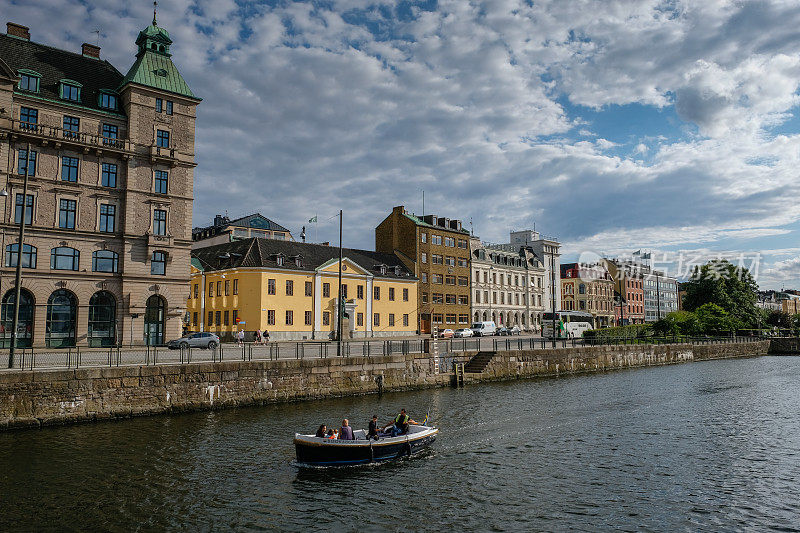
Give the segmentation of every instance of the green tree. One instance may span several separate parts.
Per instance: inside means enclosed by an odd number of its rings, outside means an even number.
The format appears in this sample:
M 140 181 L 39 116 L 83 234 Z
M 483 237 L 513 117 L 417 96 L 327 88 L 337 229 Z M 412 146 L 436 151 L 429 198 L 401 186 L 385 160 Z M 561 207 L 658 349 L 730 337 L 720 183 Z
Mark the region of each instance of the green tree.
M 789 314 L 782 311 L 776 310 L 772 310 L 769 314 L 766 320 L 766 323 L 771 326 L 774 326 L 780 328 L 790 328 L 793 326 L 793 322 L 792 318 Z
M 719 305 L 712 303 L 707 303 L 698 308 L 695 313 L 701 329 L 705 333 L 711 333 L 729 331 L 736 328 L 737 324 L 737 320 L 728 313 Z
M 701 325 L 695 313 L 684 311 L 675 311 L 667 314 L 665 317 L 653 324 L 654 331 L 659 335 L 695 335 L 701 333 Z
M 685 292 L 683 303 L 685 309 L 689 311 L 698 311 L 704 304 L 712 303 L 722 308 L 733 320 L 731 326 L 740 327 L 756 327 L 759 321 L 759 310 L 756 306 L 758 287 L 751 273 L 745 268 L 736 266 L 725 260 L 714 260 L 700 267 L 696 267 L 689 281 L 684 284 Z

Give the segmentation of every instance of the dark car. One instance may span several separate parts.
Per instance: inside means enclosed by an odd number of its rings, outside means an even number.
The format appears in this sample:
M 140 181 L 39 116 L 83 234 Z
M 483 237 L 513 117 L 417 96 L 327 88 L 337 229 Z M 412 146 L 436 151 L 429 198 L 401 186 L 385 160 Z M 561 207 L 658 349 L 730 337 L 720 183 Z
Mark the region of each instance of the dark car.
M 204 348 L 213 349 L 219 346 L 220 341 L 218 336 L 213 333 L 201 332 L 189 334 L 179 339 L 174 340 L 167 342 L 167 346 L 169 349 L 190 348 Z
M 497 329 L 495 334 L 498 336 L 505 336 L 509 335 L 509 331 L 506 327 L 502 326 Z
M 521 334 L 521 330 L 519 326 L 515 325 L 508 329 L 508 335 L 519 335 Z

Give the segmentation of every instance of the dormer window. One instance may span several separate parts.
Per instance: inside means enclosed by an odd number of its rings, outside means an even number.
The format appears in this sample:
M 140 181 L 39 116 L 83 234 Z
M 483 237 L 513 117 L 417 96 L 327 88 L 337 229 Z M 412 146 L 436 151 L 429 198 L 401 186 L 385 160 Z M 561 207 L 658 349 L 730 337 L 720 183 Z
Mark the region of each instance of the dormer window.
M 281 267 L 284 266 L 284 256 L 279 254 L 279 255 L 276 256 L 276 260 L 277 266 Z
M 99 97 L 99 101 L 98 103 L 99 107 L 113 111 L 117 110 L 117 96 L 108 92 L 101 92 Z
M 302 257 L 298 255 L 294 259 L 295 265 L 298 267 L 302 267 Z
M 18 89 L 30 92 L 37 93 L 39 92 L 39 88 L 41 75 L 33 71 L 21 70 L 19 71 L 20 79 Z
M 70 80 L 61 80 L 60 85 L 60 96 L 62 99 L 77 102 L 81 102 L 81 90 L 82 86 L 80 83 Z
M 394 272 L 395 276 L 400 276 L 401 270 L 399 266 L 395 266 L 394 268 Z
M 380 271 L 381 275 L 386 275 L 387 269 L 388 268 L 384 265 L 381 265 L 380 267 Z

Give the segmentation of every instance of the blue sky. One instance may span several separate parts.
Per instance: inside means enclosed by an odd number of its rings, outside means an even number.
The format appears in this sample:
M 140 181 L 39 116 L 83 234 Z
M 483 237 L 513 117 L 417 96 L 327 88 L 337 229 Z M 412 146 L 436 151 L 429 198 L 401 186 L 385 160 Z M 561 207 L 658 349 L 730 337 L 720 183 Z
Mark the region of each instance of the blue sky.
M 292 229 L 296 236 L 309 218 L 319 214 L 318 240 L 336 240 L 335 212 L 345 210 L 345 245 L 372 248 L 374 228 L 396 204 L 420 214 L 423 189 L 428 212 L 472 222 L 483 240 L 504 242 L 510 230 L 533 227 L 562 239 L 566 260 L 589 251 L 614 255 L 645 248 L 676 266 L 684 258 L 757 257 L 759 282 L 765 287 L 800 287 L 800 183 L 796 177 L 800 162 L 800 4 L 795 1 L 555 0 L 425 1 L 332 0 L 320 2 L 205 0 L 162 0 L 158 22 L 172 33 L 174 60 L 196 94 L 205 99 L 198 109 L 194 225 L 206 225 L 217 212 L 237 216 L 257 211 Z M 153 5 L 149 1 L 0 0 L 6 19 L 30 26 L 35 41 L 76 50 L 100 28 L 101 54 L 124 73 L 133 61 L 136 33 L 150 22 Z

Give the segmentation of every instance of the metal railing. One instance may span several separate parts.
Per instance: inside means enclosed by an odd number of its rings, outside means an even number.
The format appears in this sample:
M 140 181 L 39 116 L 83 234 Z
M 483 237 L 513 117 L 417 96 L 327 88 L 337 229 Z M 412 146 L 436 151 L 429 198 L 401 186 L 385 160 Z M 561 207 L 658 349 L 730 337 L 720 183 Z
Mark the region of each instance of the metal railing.
M 104 149 L 111 149 L 129 152 L 133 151 L 133 144 L 130 140 L 102 136 L 102 135 L 89 133 L 84 131 L 74 131 L 65 129 L 61 127 L 37 123 L 33 123 L 12 119 L 12 130 L 22 133 L 33 135 L 37 137 L 79 144 Z
M 187 347 L 172 349 L 162 346 L 123 347 L 119 346 L 100 348 L 81 347 L 65 348 L 18 348 L 14 370 L 51 369 L 63 369 L 144 365 L 184 364 L 206 362 L 216 363 L 228 361 L 327 359 L 336 357 L 337 347 L 335 342 L 306 342 L 274 341 L 263 344 L 252 343 L 234 344 L 223 344 L 210 349 Z M 767 338 L 758 336 L 696 337 L 667 336 L 657 337 L 592 339 L 570 338 L 540 338 L 488 337 L 445 339 L 435 340 L 436 354 L 464 354 L 482 351 L 508 351 L 539 350 L 557 348 L 575 348 L 586 346 L 689 343 L 694 344 L 724 344 L 759 341 Z M 342 343 L 342 357 L 370 357 L 429 353 L 434 347 L 426 345 L 435 341 L 427 339 L 404 339 L 400 340 L 355 340 Z

